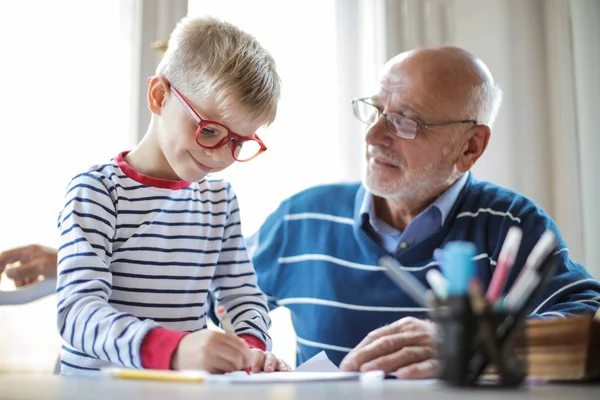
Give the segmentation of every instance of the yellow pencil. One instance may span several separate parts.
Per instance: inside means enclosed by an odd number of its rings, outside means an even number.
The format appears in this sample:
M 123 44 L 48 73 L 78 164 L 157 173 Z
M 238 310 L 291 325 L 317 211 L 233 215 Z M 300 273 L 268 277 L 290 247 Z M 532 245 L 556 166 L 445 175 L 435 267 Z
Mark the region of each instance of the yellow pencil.
M 115 378 L 145 380 L 163 381 L 180 382 L 191 382 L 200 383 L 206 381 L 207 374 L 202 371 L 180 371 L 164 370 L 142 369 L 120 368 L 103 368 L 101 371 L 103 375 L 109 376 Z

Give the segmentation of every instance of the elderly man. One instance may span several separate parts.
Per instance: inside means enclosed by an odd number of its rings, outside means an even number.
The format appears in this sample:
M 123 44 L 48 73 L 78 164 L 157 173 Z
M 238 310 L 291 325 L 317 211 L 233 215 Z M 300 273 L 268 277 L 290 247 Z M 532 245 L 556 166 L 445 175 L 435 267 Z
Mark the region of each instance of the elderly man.
M 485 284 L 489 283 L 507 230 L 512 226 L 519 226 L 524 234 L 517 260 L 508 280 L 508 287 L 514 281 L 531 249 L 546 229 L 552 229 L 558 238 L 556 252 L 559 262 L 558 271 L 534 306 L 534 314 L 545 318 L 577 313 L 595 312 L 594 302 L 588 300 L 600 294 L 600 286 L 582 267 L 569 259 L 567 247 L 550 217 L 530 200 L 508 189 L 474 178 L 469 171 L 487 148 L 491 128 L 502 96 L 488 69 L 479 59 L 462 49 L 444 47 L 410 51 L 398 55 L 385 65 L 377 94 L 353 101 L 355 116 L 366 124 L 366 174 L 363 184 L 343 184 L 315 187 L 302 192 L 285 201 L 267 220 L 253 239 L 254 253 L 253 259 L 261 287 L 269 297 L 272 307 L 285 306 L 290 309 L 298 343 L 297 357 L 299 364 L 322 350 L 344 371 L 382 369 L 401 378 L 421 378 L 433 376 L 436 367 L 433 323 L 425 320 L 425 309 L 392 283 L 377 265 L 381 255 L 391 254 L 423 284 L 427 270 L 434 267 L 433 251 L 450 241 L 461 240 L 473 242 L 477 249 L 477 276 Z

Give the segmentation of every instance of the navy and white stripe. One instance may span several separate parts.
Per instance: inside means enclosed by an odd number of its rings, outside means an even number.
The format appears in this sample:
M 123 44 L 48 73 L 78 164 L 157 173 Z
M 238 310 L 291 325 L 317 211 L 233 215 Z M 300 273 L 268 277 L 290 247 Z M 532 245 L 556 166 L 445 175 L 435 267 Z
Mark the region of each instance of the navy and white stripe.
M 391 282 L 377 261 L 387 250 L 370 236 L 361 211 L 366 189 L 359 184 L 341 184 L 316 187 L 300 193 L 282 203 L 249 242 L 260 285 L 267 295 L 270 307 L 284 306 L 290 309 L 297 338 L 297 362 L 302 363 L 323 349 L 336 364 L 371 331 L 406 316 L 425 317 L 427 309 L 416 303 Z M 532 309 L 536 317 L 547 318 L 573 314 L 595 312 L 599 304 L 600 284 L 589 276 L 583 267 L 569 259 L 567 248 L 551 218 L 527 198 L 491 183 L 478 181 L 470 176 L 439 230 L 419 242 L 394 254 L 405 269 L 426 285 L 425 275 L 430 268 L 438 268 L 433 258 L 433 251 L 454 240 L 472 241 L 477 246 L 476 263 L 478 276 L 485 285 L 490 281 L 504 237 L 510 226 L 517 225 L 523 229 L 524 236 L 515 266 L 512 270 L 507 286 L 511 286 L 535 243 L 546 229 L 552 229 L 560 240 L 556 252 L 559 262 L 558 271 Z
M 258 288 L 253 266 L 249 259 L 241 232 L 239 207 L 235 196 L 228 183 L 218 180 L 203 180 L 183 189 L 163 189 L 140 184 L 127 176 L 114 161 L 91 169 L 75 177 L 69 185 L 58 223 L 61 236 L 59 252 L 57 293 L 58 329 L 65 343 L 61 354 L 62 374 L 85 374 L 110 364 L 141 369 L 140 348 L 145 335 L 157 326 L 179 331 L 193 331 L 206 328 L 207 297 L 210 290 L 230 312 L 237 332 L 256 336 L 270 348 L 270 339 L 267 333 L 270 323 L 265 295 Z

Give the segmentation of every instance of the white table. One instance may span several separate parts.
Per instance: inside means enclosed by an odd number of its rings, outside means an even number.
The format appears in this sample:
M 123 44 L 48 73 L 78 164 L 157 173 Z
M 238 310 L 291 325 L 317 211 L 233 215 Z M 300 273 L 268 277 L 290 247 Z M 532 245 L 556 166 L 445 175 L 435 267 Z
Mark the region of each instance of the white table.
M 550 400 L 600 400 L 600 384 L 547 385 L 531 386 L 516 390 L 498 390 L 482 389 L 462 390 L 452 389 L 440 384 L 420 384 L 389 380 L 373 383 L 343 382 L 286 384 L 258 385 L 230 385 L 175 383 L 123 380 L 115 380 L 104 378 L 86 378 L 39 375 L 0 375 L 0 399 L 99 399 L 103 400 L 132 399 L 174 399 L 247 400 L 259 399 L 274 400 L 308 399 L 313 400 L 332 400 L 339 399 L 348 400 L 367 399 L 371 400 L 396 399 L 406 400 L 449 399 L 455 400 L 484 399 L 488 400 L 503 399 L 519 400 L 523 399 Z

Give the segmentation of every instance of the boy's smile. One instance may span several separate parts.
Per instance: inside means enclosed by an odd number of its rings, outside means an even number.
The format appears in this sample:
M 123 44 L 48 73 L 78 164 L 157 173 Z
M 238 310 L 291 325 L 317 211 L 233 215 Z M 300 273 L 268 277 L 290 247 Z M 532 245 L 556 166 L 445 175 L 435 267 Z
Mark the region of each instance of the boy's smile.
M 206 173 L 209 173 L 213 171 L 215 169 L 199 162 L 189 151 L 188 153 L 193 161 L 199 169 Z

